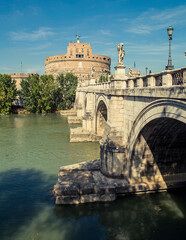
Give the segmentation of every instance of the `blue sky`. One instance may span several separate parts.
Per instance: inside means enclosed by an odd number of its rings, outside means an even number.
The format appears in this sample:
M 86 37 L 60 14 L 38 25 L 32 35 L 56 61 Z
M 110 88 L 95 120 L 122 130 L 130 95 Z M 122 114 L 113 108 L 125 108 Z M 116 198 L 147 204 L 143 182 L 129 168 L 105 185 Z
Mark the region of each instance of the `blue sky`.
M 175 68 L 186 66 L 186 60 L 184 57 L 184 51 L 186 51 L 186 1 L 178 0 L 153 0 L 149 1 L 141 0 L 104 0 L 100 1 L 80 0 L 55 0 L 51 1 L 45 0 L 0 0 L 0 73 L 12 73 L 20 72 L 20 62 L 23 61 L 23 72 L 37 72 L 43 75 L 45 70 L 44 59 L 49 56 L 66 53 L 67 46 L 70 41 L 76 41 L 75 34 L 79 33 L 81 37 L 79 41 L 90 43 L 94 54 L 101 54 L 111 57 L 112 63 L 112 72 L 117 63 L 117 44 L 123 41 L 126 54 L 124 60 L 124 65 L 128 67 L 133 67 L 135 60 L 136 66 L 136 70 L 140 70 L 143 75 L 146 67 L 153 72 L 163 71 L 167 64 L 168 58 L 168 41 L 167 28 L 170 24 L 174 27 L 172 46 L 172 57 Z

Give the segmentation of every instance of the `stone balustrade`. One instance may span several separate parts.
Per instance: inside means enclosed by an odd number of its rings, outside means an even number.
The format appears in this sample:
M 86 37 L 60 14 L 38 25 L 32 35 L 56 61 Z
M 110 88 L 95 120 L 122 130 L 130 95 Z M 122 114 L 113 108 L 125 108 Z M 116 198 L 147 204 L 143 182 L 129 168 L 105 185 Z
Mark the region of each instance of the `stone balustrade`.
M 135 77 L 130 77 L 124 80 L 118 80 L 112 79 L 112 80 L 108 82 L 94 83 L 96 84 L 87 85 L 92 87 L 92 89 L 102 89 L 119 88 L 123 89 L 128 88 L 141 88 L 168 87 L 178 85 L 186 85 L 186 67 L 181 68 L 172 70 L 167 70 L 157 73 L 152 73 L 147 75 L 143 75 L 133 78 Z M 80 86 L 78 87 L 84 88 L 88 87 L 86 86 Z

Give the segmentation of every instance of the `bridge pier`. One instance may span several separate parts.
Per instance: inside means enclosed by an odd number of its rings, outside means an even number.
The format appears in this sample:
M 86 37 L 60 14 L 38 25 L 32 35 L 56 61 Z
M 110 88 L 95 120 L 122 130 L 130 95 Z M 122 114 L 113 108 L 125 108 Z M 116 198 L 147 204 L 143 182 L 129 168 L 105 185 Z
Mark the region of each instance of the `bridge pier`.
M 100 141 L 100 170 L 105 176 L 113 178 L 126 178 L 125 174 L 126 164 L 125 148 L 117 144 L 114 144 L 114 142 L 110 142 L 108 141 L 104 142 Z

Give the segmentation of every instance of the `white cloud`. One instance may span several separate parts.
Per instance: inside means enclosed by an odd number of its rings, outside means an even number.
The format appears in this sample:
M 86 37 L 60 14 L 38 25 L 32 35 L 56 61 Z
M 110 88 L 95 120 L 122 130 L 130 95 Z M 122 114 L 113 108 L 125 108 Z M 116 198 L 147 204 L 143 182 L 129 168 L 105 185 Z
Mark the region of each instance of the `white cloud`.
M 53 36 L 54 34 L 55 33 L 51 31 L 51 28 L 43 27 L 37 30 L 33 31 L 29 33 L 29 32 L 20 31 L 18 32 L 11 32 L 9 33 L 12 40 L 19 41 L 35 41 L 46 38 L 49 36 Z
M 164 10 L 158 11 L 158 9 L 148 9 L 150 10 L 144 12 L 136 18 L 131 21 L 127 30 L 127 32 L 131 32 L 135 34 L 149 34 L 154 31 L 162 29 L 167 27 L 170 25 L 181 25 L 185 24 L 186 20 L 185 16 L 186 12 L 186 5 L 184 5 L 174 8 L 169 8 Z
M 24 14 L 25 13 L 19 10 L 17 10 L 16 9 L 15 14 L 19 16 L 23 16 Z
M 130 20 L 128 18 L 124 17 L 116 20 L 119 22 L 128 22 Z
M 158 45 L 153 44 L 141 45 L 134 44 L 130 46 L 127 46 L 127 50 L 126 52 L 130 53 L 134 53 L 142 55 L 164 55 L 167 51 L 168 53 L 168 45 L 163 44 L 163 45 L 156 44 Z
M 110 30 L 105 30 L 102 29 L 98 31 L 103 35 L 107 36 L 111 36 L 111 34 Z
M 163 18 L 163 20 L 171 19 L 176 18 L 180 18 L 180 16 L 184 16 L 186 13 L 186 6 L 182 5 L 184 6 L 180 6 L 172 9 L 167 9 L 161 12 L 160 13 L 150 17 L 152 18 L 150 19 L 154 20 L 158 20 Z
M 34 46 L 30 48 L 27 49 L 34 51 L 33 50 L 39 51 L 50 47 L 51 45 L 51 43 L 45 43 L 45 44 Z

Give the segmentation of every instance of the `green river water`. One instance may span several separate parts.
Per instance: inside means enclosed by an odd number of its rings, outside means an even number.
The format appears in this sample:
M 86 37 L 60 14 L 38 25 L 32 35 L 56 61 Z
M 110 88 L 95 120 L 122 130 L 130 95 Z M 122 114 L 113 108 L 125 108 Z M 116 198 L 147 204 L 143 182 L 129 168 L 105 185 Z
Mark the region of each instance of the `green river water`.
M 165 193 L 140 195 L 132 196 L 127 196 L 114 202 L 87 204 L 75 206 L 55 206 L 55 200 L 52 194 L 52 189 L 56 182 L 59 167 L 83 161 L 99 158 L 99 143 L 69 143 L 69 126 L 67 123 L 67 119 L 59 114 L 48 114 L 46 115 L 34 114 L 22 116 L 18 115 L 0 116 L 0 240 L 74 240 L 95 239 L 110 240 L 177 239 L 186 239 L 186 190 Z

